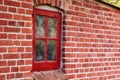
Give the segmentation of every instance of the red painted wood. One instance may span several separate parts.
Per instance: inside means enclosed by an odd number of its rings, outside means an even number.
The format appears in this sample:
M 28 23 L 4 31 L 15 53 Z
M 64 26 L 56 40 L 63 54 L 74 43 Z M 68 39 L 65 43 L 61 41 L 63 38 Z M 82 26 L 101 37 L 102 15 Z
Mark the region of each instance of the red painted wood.
M 47 56 L 48 50 L 48 19 L 49 17 L 47 15 L 46 20 L 46 47 L 47 45 L 46 49 L 45 60 L 47 61 L 48 54 Z
M 51 70 L 55 70 L 60 68 L 60 60 L 61 46 L 61 13 L 55 12 L 54 11 L 50 11 L 38 9 L 35 8 L 33 11 L 33 68 L 32 66 L 33 71 L 38 71 Z M 47 17 L 45 18 L 46 24 L 46 33 L 45 38 L 37 37 L 36 36 L 36 15 L 41 15 Z M 35 61 L 35 51 L 36 53 L 35 48 L 35 41 L 37 40 L 44 40 L 46 45 L 47 45 L 45 52 L 45 54 L 44 59 L 45 57 L 44 61 Z M 56 18 L 57 18 L 58 22 L 57 20 L 58 24 L 57 22 L 57 31 L 56 31 L 57 33 L 57 37 L 55 38 L 48 38 L 48 18 L 51 18 L 49 17 Z M 48 50 L 47 52 L 48 48 L 48 47 L 47 43 L 48 45 L 48 40 L 55 40 L 56 42 L 56 60 L 52 60 L 52 61 L 47 60 L 47 56 L 48 56 L 47 54 Z

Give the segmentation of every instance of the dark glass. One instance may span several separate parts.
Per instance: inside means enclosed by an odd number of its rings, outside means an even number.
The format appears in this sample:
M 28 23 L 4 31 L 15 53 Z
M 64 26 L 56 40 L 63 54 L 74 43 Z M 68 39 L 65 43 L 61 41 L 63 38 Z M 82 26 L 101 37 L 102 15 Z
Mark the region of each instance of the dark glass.
M 54 40 L 49 40 L 48 43 L 48 60 L 55 60 L 56 58 L 56 41 Z
M 55 39 L 56 35 L 57 23 L 57 19 L 55 18 L 49 18 L 48 21 L 48 33 L 49 37 L 54 37 Z
M 36 59 L 35 57 L 36 61 L 43 61 L 44 59 L 44 54 L 45 46 L 45 42 L 42 40 L 36 40 Z
M 45 17 L 43 16 L 37 15 L 36 18 L 36 26 L 37 24 L 36 29 L 36 36 L 39 37 L 45 37 Z

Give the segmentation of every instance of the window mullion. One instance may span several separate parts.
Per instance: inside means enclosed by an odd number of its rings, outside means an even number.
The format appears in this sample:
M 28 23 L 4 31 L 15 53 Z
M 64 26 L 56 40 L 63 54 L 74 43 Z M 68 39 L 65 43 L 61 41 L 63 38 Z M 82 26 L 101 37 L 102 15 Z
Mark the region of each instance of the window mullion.
M 48 53 L 47 55 L 48 51 L 48 17 L 46 15 L 46 44 L 45 57 L 45 61 L 47 61 Z

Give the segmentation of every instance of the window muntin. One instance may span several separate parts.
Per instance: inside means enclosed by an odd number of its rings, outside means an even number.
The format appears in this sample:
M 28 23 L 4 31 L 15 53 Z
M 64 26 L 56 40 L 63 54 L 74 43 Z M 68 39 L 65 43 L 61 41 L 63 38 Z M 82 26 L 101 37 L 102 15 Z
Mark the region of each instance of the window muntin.
M 50 70 L 59 69 L 60 65 L 60 51 L 61 45 L 60 47 L 61 41 L 61 13 L 57 12 L 50 11 L 38 9 L 35 8 L 34 10 L 33 17 L 33 24 L 34 22 L 33 27 L 33 71 L 46 70 Z

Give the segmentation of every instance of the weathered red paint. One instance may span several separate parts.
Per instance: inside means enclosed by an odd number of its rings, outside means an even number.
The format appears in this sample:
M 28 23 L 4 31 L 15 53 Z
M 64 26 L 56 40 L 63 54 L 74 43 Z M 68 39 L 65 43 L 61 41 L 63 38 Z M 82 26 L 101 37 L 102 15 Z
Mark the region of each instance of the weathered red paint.
M 60 52 L 61 48 L 61 13 L 52 11 L 44 10 L 35 8 L 33 11 L 33 71 L 38 71 L 43 70 L 41 71 L 46 70 L 53 70 L 61 68 L 60 67 L 60 56 L 61 52 L 60 54 L 61 50 Z M 45 56 L 44 61 L 42 61 L 36 62 L 35 59 L 35 55 L 34 57 L 35 53 L 35 41 L 37 40 L 44 40 L 46 45 L 47 44 L 48 44 L 48 40 L 55 40 L 57 42 L 56 45 L 56 60 L 52 60 L 52 61 L 47 60 L 47 56 L 48 56 L 47 54 L 48 50 L 47 52 L 48 48 L 48 45 L 46 50 L 45 52 Z M 36 37 L 36 15 L 39 15 L 47 17 L 46 18 L 46 37 L 44 38 Z M 49 17 L 57 18 L 58 22 L 57 23 L 57 37 L 55 38 L 49 38 L 48 35 L 48 18 L 51 18 Z

